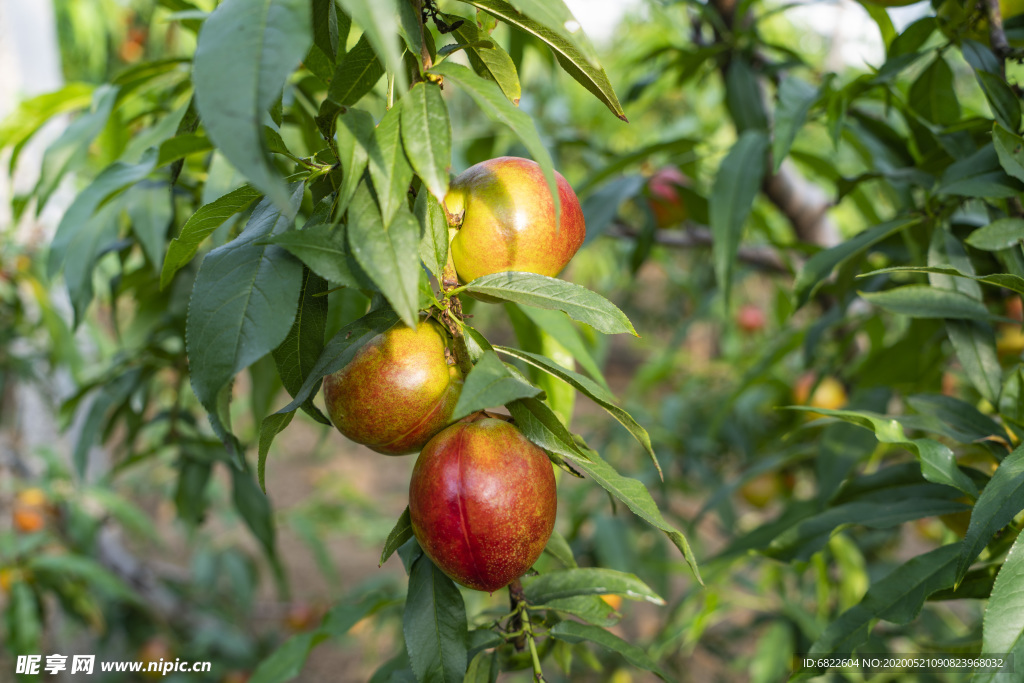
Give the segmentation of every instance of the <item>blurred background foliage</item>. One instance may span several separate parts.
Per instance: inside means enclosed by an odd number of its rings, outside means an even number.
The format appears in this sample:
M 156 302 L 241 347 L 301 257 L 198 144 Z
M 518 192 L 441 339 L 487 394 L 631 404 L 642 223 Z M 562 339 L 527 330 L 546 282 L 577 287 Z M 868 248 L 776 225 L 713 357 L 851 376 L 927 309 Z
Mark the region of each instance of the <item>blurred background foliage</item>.
M 784 213 L 761 195 L 743 234 L 745 248 L 774 257 L 738 261 L 731 308 L 725 311 L 707 243 L 682 240 L 684 222 L 706 226 L 715 175 L 738 135 L 728 121 L 752 110 L 721 77 L 721 51 L 708 22 L 693 23 L 705 5 L 652 1 L 636 5 L 598 50 L 631 122 L 624 125 L 559 69 L 543 44 L 501 26 L 492 37 L 514 56 L 524 88 L 520 107 L 533 117 L 560 170 L 581 194 L 593 238 L 573 261 L 569 278 L 613 297 L 642 333 L 638 341 L 584 334 L 581 339 L 628 410 L 648 428 L 666 475 L 662 483 L 627 432 L 583 401 L 575 408 L 574 425 L 603 456 L 650 487 L 669 518 L 689 533 L 708 587 L 700 589 L 662 535 L 613 505 L 599 489 L 562 479 L 558 527 L 581 562 L 635 573 L 670 601 L 667 608 L 626 602 L 617 632 L 644 646 L 682 680 L 785 680 L 793 653 L 805 652 L 838 615 L 861 600 L 869 585 L 913 556 L 955 540 L 965 532 L 963 514 L 910 516 L 905 523 L 849 526 L 820 538 L 760 543 L 766 524 L 835 497 L 858 500 L 857 490 L 840 489 L 849 469 L 905 477 L 902 492 L 951 501 L 959 494 L 922 481 L 913 457 L 856 426 L 781 407 L 796 404 L 904 413 L 906 428 L 940 435 L 978 480 L 989 476 L 1017 436 L 989 418 L 995 408 L 968 382 L 939 321 L 904 317 L 854 303 L 856 289 L 880 289 L 878 278 L 855 281 L 856 268 L 843 268 L 794 314 L 794 271 L 816 247 L 798 241 Z M 0 428 L 12 429 L 18 384 L 44 386 L 69 437 L 8 461 L 0 491 L 10 522 L 0 526 L 0 577 L 6 614 L 0 670 L 11 671 L 10 653 L 78 648 L 108 658 L 213 660 L 214 675 L 167 676 L 172 681 L 239 683 L 288 635 L 309 630 L 334 603 L 373 604 L 353 632 L 316 651 L 300 680 L 326 680 L 324 672 L 353 671 L 350 680 L 389 680 L 381 654 L 399 651 L 402 590 L 397 560 L 377 571 L 375 556 L 402 507 L 411 459 L 380 459 L 301 415 L 303 430 L 277 442 L 267 470 L 272 511 L 259 494 L 233 480 L 187 381 L 182 335 L 190 272 L 161 292 L 158 266 L 169 239 L 198 206 L 242 185 L 243 180 L 217 153 L 187 158 L 172 205 L 160 205 L 142 183 L 113 203 L 122 221 L 93 278 L 97 302 L 70 302 L 46 275 L 44 240 L 14 237 L 37 207 L 16 196 L 0 261 Z M 887 88 L 856 92 L 846 87 L 867 76 L 864 65 L 830 61 L 834 39 L 791 20 L 787 4 L 749 2 L 756 20 L 733 35 L 730 49 L 765 60 L 766 98 L 774 102 L 781 74 L 820 87 L 821 97 L 793 142 L 791 162 L 837 203 L 829 211 L 844 240 L 921 203 L 921 189 L 894 176 L 922 159 L 905 103 L 930 60 L 917 60 L 893 74 Z M 41 184 L 80 186 L 114 160 L 128 156 L 155 120 L 186 105 L 196 23 L 215 3 L 171 0 L 55 0 L 65 90 L 59 98 L 17 110 L 0 128 L 5 164 L 48 116 L 83 108 L 110 81 L 121 86 L 119 107 L 58 173 L 44 165 Z M 982 601 L 934 600 L 921 618 L 875 629 L 871 643 L 876 651 L 979 649 Z M 453 168 L 458 171 L 487 158 L 526 151 L 457 92 L 448 97 L 455 132 Z M 260 421 L 280 404 L 281 383 L 267 358 L 235 383 L 234 429 L 253 443 Z M 577 658 L 569 675 L 552 666 L 551 680 L 646 681 L 617 657 L 576 647 L 555 654 L 561 664 Z M 965 137 L 973 119 L 992 115 L 985 94 L 958 50 L 947 50 Z M 999 357 L 1008 369 L 1020 361 L 1020 301 L 987 292 L 987 307 L 1000 316 Z M 506 327 L 504 311 L 478 304 L 468 311 L 496 343 L 530 332 L 526 323 Z M 919 258 L 921 234 L 874 249 L 862 271 Z M 658 226 L 656 172 L 677 168 L 683 185 L 668 182 L 686 209 Z M 362 294 L 332 292 L 330 334 L 362 312 Z M 313 154 L 295 105 L 281 135 L 297 156 Z M 466 592 L 468 613 L 501 613 L 503 598 Z M 107 455 L 82 483 L 73 469 L 98 449 Z M 306 73 L 295 78 L 294 101 L 323 88 Z M 219 227 L 210 244 L 223 244 L 243 223 L 244 213 Z M 915 49 L 948 44 L 949 30 L 929 32 Z M 956 0 L 917 6 L 929 18 Z M 996 437 L 975 439 L 979 421 Z M 384 82 L 378 84 L 376 107 L 384 111 Z M 465 5 L 442 3 L 442 9 L 465 13 Z M 276 527 L 279 553 L 268 556 Z M 72 309 L 82 324 L 71 332 Z

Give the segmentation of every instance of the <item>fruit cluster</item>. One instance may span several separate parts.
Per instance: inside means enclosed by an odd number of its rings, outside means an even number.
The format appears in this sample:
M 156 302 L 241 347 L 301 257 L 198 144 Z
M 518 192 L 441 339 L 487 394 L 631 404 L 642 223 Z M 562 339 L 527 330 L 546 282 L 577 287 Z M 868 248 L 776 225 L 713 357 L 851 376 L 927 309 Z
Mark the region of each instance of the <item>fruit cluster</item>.
M 451 310 L 430 317 L 414 329 L 399 324 L 364 345 L 349 364 L 324 380 L 323 390 L 326 409 L 334 425 L 348 438 L 389 456 L 420 452 L 411 477 L 409 510 L 413 531 L 424 552 L 443 571 L 461 585 L 493 593 L 524 574 L 540 556 L 553 530 L 557 503 L 554 473 L 547 455 L 504 418 L 480 412 L 451 424 L 464 379 L 451 334 L 457 326 L 441 324 Z M 476 164 L 454 179 L 443 206 L 456 230 L 450 245 L 449 261 L 462 283 L 493 273 L 516 271 L 556 276 L 583 244 L 586 229 L 579 201 L 565 178 L 555 173 L 561 208 L 558 221 L 551 193 L 537 162 L 506 156 Z

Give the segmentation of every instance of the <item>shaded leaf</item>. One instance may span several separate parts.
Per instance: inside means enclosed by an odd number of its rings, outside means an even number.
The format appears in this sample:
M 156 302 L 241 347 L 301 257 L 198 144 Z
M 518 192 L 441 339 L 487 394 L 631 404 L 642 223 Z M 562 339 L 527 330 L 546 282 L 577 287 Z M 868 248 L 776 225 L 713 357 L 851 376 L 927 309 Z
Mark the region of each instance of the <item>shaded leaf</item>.
M 716 174 L 710 197 L 710 225 L 714 240 L 712 248 L 716 278 L 724 293 L 724 299 L 728 303 L 731 287 L 731 280 L 737 253 L 745 224 L 761 186 L 765 170 L 765 157 L 768 147 L 768 138 L 762 130 L 748 130 L 742 134 L 726 156 Z
M 294 322 L 285 339 L 272 353 L 283 387 L 293 396 L 298 392 L 323 350 L 328 311 L 327 282 L 308 268 L 304 268 L 298 306 Z M 330 426 L 330 422 L 312 402 L 308 400 L 301 406 L 305 412 L 322 424 Z M 295 230 L 284 234 L 296 234 Z
M 188 220 L 182 228 L 179 236 L 171 241 L 162 268 L 160 285 L 162 290 L 170 283 L 176 273 L 194 257 L 203 241 L 218 227 L 231 217 L 245 210 L 262 194 L 250 185 L 245 185 L 198 209 Z

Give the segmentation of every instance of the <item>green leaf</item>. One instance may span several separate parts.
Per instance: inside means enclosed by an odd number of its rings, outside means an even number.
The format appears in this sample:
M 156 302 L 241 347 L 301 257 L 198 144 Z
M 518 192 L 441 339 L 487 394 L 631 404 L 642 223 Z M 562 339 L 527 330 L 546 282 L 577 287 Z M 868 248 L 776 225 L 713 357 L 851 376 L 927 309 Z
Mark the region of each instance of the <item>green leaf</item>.
M 966 374 L 972 384 L 986 400 L 995 402 L 999 393 L 1001 378 L 1001 370 L 995 347 L 995 337 L 990 326 L 979 321 L 967 320 L 948 320 L 946 323 L 947 335 Z
M 496 683 L 499 671 L 497 656 L 496 652 L 480 652 L 471 661 L 462 683 Z
M 127 188 L 146 178 L 155 167 L 156 150 L 149 150 L 137 164 L 116 162 L 107 167 L 84 189 L 77 195 L 62 217 L 50 245 L 47 266 L 48 276 L 53 277 L 64 267 L 67 256 L 73 253 L 76 261 L 88 261 L 91 268 L 91 260 L 96 254 L 95 247 L 90 251 L 82 251 L 82 239 L 88 239 L 87 223 L 101 207 Z
M 354 47 L 337 64 L 327 95 L 329 100 L 339 106 L 349 107 L 355 104 L 374 88 L 385 70 L 370 44 L 367 34 L 364 33 Z
M 596 594 L 549 600 L 544 606 L 564 614 L 568 614 L 582 619 L 588 623 L 598 626 L 613 626 L 621 620 L 621 614 Z
M 393 553 L 414 535 L 411 524 L 410 511 L 407 505 L 402 514 L 389 534 L 381 555 L 379 566 L 382 566 Z
M 942 426 L 936 429 L 937 433 L 943 434 L 964 443 L 979 442 L 996 436 L 1009 443 L 1009 437 L 1003 427 L 993 419 L 980 411 L 972 404 L 957 398 L 936 394 L 917 394 L 905 397 L 907 402 L 916 412 L 942 423 Z
M 442 76 L 464 89 L 490 119 L 497 123 L 506 125 L 520 140 L 536 162 L 540 165 L 553 199 L 556 225 L 560 217 L 561 205 L 551 156 L 540 138 L 532 118 L 509 102 L 495 83 L 478 76 L 467 68 L 450 61 L 446 61 L 432 68 L 429 72 Z
M 396 0 L 339 0 L 341 7 L 352 20 L 362 28 L 374 50 L 381 59 L 389 72 L 394 73 L 399 86 L 404 89 L 406 82 L 405 71 L 401 62 L 401 53 L 398 38 L 399 30 L 399 13 Z
M 898 35 L 893 25 L 892 21 L 884 7 L 870 3 L 865 3 L 861 5 L 878 27 L 884 44 L 889 49 Z
M 451 156 L 452 131 L 447 109 L 439 87 L 429 83 L 418 83 L 402 98 L 401 115 L 401 135 L 407 157 L 416 173 L 430 192 L 440 203 L 448 193 Z
M 665 601 L 654 591 L 635 575 L 604 568 L 574 568 L 531 576 L 524 576 L 521 581 L 527 598 L 533 605 L 547 605 L 553 600 L 584 595 L 597 595 L 616 594 L 633 600 L 650 602 L 657 605 L 664 605 Z
M 285 339 L 272 353 L 283 386 L 292 397 L 299 391 L 323 350 L 328 311 L 327 282 L 308 268 L 304 267 L 298 307 L 294 322 Z M 330 422 L 310 399 L 302 407 L 305 412 L 322 424 L 330 426 Z M 295 230 L 284 234 L 295 234 Z
M 589 476 L 613 496 L 625 504 L 632 512 L 651 525 L 663 531 L 682 553 L 697 581 L 703 585 L 696 559 L 684 535 L 669 524 L 662 515 L 646 487 L 638 480 L 622 476 L 595 452 L 589 449 L 583 449 L 589 456 L 589 460 L 573 458 L 573 464 Z
M 977 496 L 977 488 L 972 480 L 959 469 L 953 452 L 942 443 L 927 438 L 911 439 L 906 436 L 902 425 L 897 420 L 867 411 L 835 410 L 802 406 L 791 406 L 791 408 L 807 411 L 812 410 L 823 415 L 839 418 L 872 431 L 880 443 L 896 445 L 915 453 L 921 465 L 921 471 L 926 480 L 934 483 L 947 485 L 959 489 L 973 498 Z
M 608 107 L 612 113 L 623 121 L 627 120 L 606 73 L 597 62 L 593 49 L 582 34 L 574 35 L 566 26 L 580 27 L 561 0 L 510 0 L 463 0 L 518 28 L 528 34 L 535 36 L 549 45 L 562 68 Z
M 144 599 L 120 578 L 96 561 L 83 555 L 64 553 L 38 553 L 29 556 L 26 563 L 26 569 L 37 576 L 42 585 L 52 584 L 53 581 L 75 579 L 83 581 L 96 591 L 105 593 L 137 606 L 144 605 Z
M 295 635 L 285 640 L 270 656 L 263 660 L 253 673 L 249 683 L 285 683 L 299 676 L 312 649 L 329 637 L 337 637 L 345 634 L 359 621 L 379 610 L 388 601 L 364 599 L 358 602 L 349 598 L 345 598 L 325 616 L 321 627 L 314 631 Z
M 80 427 L 80 431 L 72 456 L 72 462 L 79 477 L 84 479 L 88 468 L 88 459 L 91 449 L 99 443 L 103 433 L 103 427 L 111 410 L 121 405 L 138 389 L 141 382 L 141 371 L 137 368 L 121 374 L 111 381 L 104 384 L 96 394 Z
M 73 82 L 56 91 L 46 93 L 21 101 L 15 110 L 0 122 L 0 148 L 14 147 L 8 167 L 11 172 L 16 168 L 19 154 L 25 143 L 32 136 L 50 119 L 59 114 L 88 107 L 92 101 L 95 86 L 87 83 Z
M 453 581 L 441 572 L 426 555 L 422 555 L 413 564 L 410 573 L 408 595 L 403 616 L 403 632 L 412 667 L 418 681 L 427 682 L 461 683 L 467 669 L 467 649 L 468 629 L 465 608 L 461 594 Z
M 479 75 L 497 83 L 507 98 L 514 104 L 518 105 L 521 95 L 521 86 L 515 64 L 507 52 L 499 46 L 490 41 L 490 47 L 481 46 L 487 35 L 481 33 L 475 21 L 466 20 L 452 32 L 460 43 L 467 45 L 466 53 L 473 70 Z M 446 20 L 451 24 L 462 18 L 446 14 Z
M 407 206 L 407 197 L 409 186 L 413 176 L 413 169 L 406 156 L 401 143 L 400 124 L 402 107 L 397 105 L 387 112 L 376 128 L 367 149 L 370 173 L 380 206 L 382 218 L 385 224 L 390 224 L 400 208 Z
M 338 190 L 337 211 L 339 215 L 347 208 L 362 178 L 368 163 L 367 148 L 371 147 L 375 130 L 373 117 L 368 112 L 356 109 L 350 109 L 339 117 L 340 126 L 338 130 L 337 137 L 340 163 L 344 172 L 341 185 Z
M 1024 219 L 1012 217 L 998 219 L 987 225 L 977 229 L 970 234 L 965 241 L 972 247 L 986 251 L 998 251 L 1015 246 L 1024 240 Z
M 659 474 L 663 476 L 648 433 L 624 410 L 615 404 L 614 396 L 608 391 L 588 378 L 562 367 L 543 356 L 512 348 L 497 346 L 495 350 L 523 361 L 565 382 L 596 402 L 625 427 L 644 448 L 650 456 Z
M 232 476 L 232 495 L 234 506 L 255 537 L 259 540 L 268 556 L 273 560 L 276 555 L 275 545 L 276 541 L 273 515 L 268 498 L 260 489 L 249 473 L 236 468 L 230 468 Z
M 354 270 L 359 268 L 346 244 L 347 231 L 343 226 L 315 225 L 299 230 L 291 230 L 275 236 L 266 243 L 277 245 L 289 251 L 319 276 L 338 286 L 362 288 L 365 284 Z
M 382 308 L 371 312 L 340 329 L 325 346 L 315 365 L 291 403 L 279 410 L 277 415 L 295 411 L 314 393 L 323 377 L 339 370 L 349 363 L 362 346 L 378 335 L 393 327 L 398 321 L 398 317 L 390 308 Z
M 867 501 L 849 502 L 829 508 L 823 512 L 803 518 L 779 531 L 763 551 L 766 555 L 785 562 L 809 561 L 812 555 L 826 546 L 830 537 L 840 529 L 853 525 L 859 525 L 874 529 L 885 529 L 892 528 L 909 521 L 927 517 L 958 513 L 970 508 L 958 501 L 933 497 L 907 500 Z
M 55 141 L 47 147 L 43 155 L 39 177 L 34 190 L 37 201 L 37 215 L 45 207 L 51 195 L 69 169 L 85 154 L 88 147 L 105 127 L 113 109 L 119 92 L 118 88 L 108 85 L 102 85 L 92 92 L 92 105 L 90 109 L 73 120 Z
M 983 619 L 983 641 L 981 651 L 987 653 L 1006 653 L 1019 662 L 1024 656 L 1024 591 L 1020 590 L 1024 582 L 1024 541 L 1018 536 L 996 577 Z M 976 673 L 972 679 L 972 683 L 995 683 L 1005 677 L 995 672 L 990 673 Z
M 303 187 L 300 182 L 293 190 L 290 208 L 284 213 L 267 199 L 260 202 L 239 238 L 210 252 L 202 262 L 193 287 L 187 318 L 186 346 L 192 386 L 201 403 L 207 408 L 214 428 L 225 439 L 225 429 L 217 414 L 217 395 L 238 372 L 272 351 L 284 341 L 295 317 L 302 280 L 302 265 L 281 248 L 263 243 L 266 237 L 282 232 L 291 226 L 302 196 Z
M 794 286 L 794 295 L 798 309 L 805 305 L 835 268 L 864 253 L 872 246 L 903 230 L 920 222 L 919 218 L 902 218 L 877 225 L 834 247 L 814 254 L 805 264 L 797 276 Z
M 572 356 L 595 381 L 604 389 L 608 389 L 607 383 L 596 361 L 587 347 L 576 327 L 563 315 L 556 311 L 531 307 L 520 307 L 524 314 L 541 330 L 547 333 L 569 352 Z
M 137 238 L 145 254 L 156 270 L 160 270 L 166 242 L 167 231 L 172 219 L 171 193 L 170 187 L 164 184 L 148 183 L 140 183 L 131 189 L 126 197 L 127 209 L 133 232 Z
M 576 444 L 572 436 L 558 417 L 548 405 L 535 398 L 527 398 L 505 404 L 518 428 L 527 439 L 549 452 L 572 459 L 589 458 Z
M 787 156 L 799 130 L 803 127 L 811 107 L 818 98 L 819 92 L 817 88 L 798 78 L 791 76 L 784 79 L 778 89 L 778 102 L 774 115 L 774 132 L 772 144 L 772 155 L 775 173 Z
M 571 548 L 566 540 L 557 530 L 554 529 L 545 547 L 544 551 L 554 557 L 567 568 L 576 568 L 577 564 Z
M 316 632 L 308 632 L 294 635 L 286 639 L 277 649 L 261 662 L 250 679 L 250 683 L 285 683 L 292 680 L 300 674 L 312 649 L 326 637 Z
M 288 426 L 294 417 L 295 412 L 288 412 L 268 415 L 261 423 L 258 447 L 258 464 L 257 471 L 259 484 L 262 491 L 266 493 L 265 473 L 267 457 L 274 438 Z
M 733 270 L 744 227 L 762 183 L 765 170 L 765 156 L 768 146 L 767 134 L 760 130 L 748 130 L 741 135 L 722 162 L 716 174 L 711 193 L 709 219 L 714 241 L 712 248 L 716 278 L 723 291 L 725 302 L 729 300 Z
M 312 16 L 313 22 L 313 35 L 314 43 L 332 60 L 337 57 L 339 46 L 339 22 L 336 4 L 331 0 L 314 0 Z M 348 28 L 346 26 L 345 31 L 347 37 Z M 343 44 L 340 49 L 346 49 Z
M 560 621 L 550 631 L 550 635 L 556 639 L 571 643 L 577 643 L 587 641 L 597 644 L 604 648 L 620 654 L 630 663 L 640 668 L 654 673 L 663 680 L 671 680 L 660 668 L 654 660 L 650 658 L 644 650 L 623 640 L 602 628 L 596 626 L 570 621 Z
M 998 274 L 982 276 L 969 275 L 949 266 L 931 266 L 927 267 L 896 267 L 883 269 L 862 274 L 861 278 L 879 274 L 905 272 L 935 273 L 971 279 L 983 283 L 1001 287 L 1024 294 L 1024 279 L 1016 275 L 1002 273 Z
M 408 209 L 397 210 L 391 223 L 385 227 L 368 189 L 363 185 L 356 193 L 349 208 L 348 240 L 351 251 L 360 266 L 379 288 L 385 297 L 407 326 L 415 328 L 418 321 L 419 297 L 419 283 L 422 272 L 418 258 L 419 225 Z
M 193 79 L 197 107 L 207 134 L 227 160 L 275 203 L 282 208 L 289 206 L 289 190 L 270 160 L 263 134 L 264 115 L 280 94 L 290 75 L 306 54 L 311 43 L 311 9 L 309 0 L 224 0 L 206 20 L 200 32 L 194 60 Z
M 65 280 L 74 310 L 76 327 L 81 320 L 92 298 L 93 288 L 93 267 L 103 248 L 116 238 L 120 226 L 119 219 L 123 206 L 120 200 L 111 199 L 150 174 L 155 162 L 156 150 L 150 149 L 138 164 L 131 165 L 117 162 L 103 170 L 89 186 L 80 192 L 62 218 L 49 248 L 48 270 L 52 278 L 63 266 Z
M 198 460 L 183 453 L 179 469 L 174 498 L 178 518 L 193 526 L 200 524 L 203 520 L 209 503 L 207 492 L 212 472 L 212 463 Z
M 620 205 L 625 201 L 633 198 L 640 194 L 646 184 L 646 178 L 640 175 L 628 175 L 610 181 L 601 186 L 587 197 L 582 204 L 586 228 L 586 235 L 584 241 L 585 246 L 602 234 L 614 221 L 618 214 Z
M 990 314 L 982 302 L 957 291 L 940 289 L 925 285 L 908 285 L 878 292 L 859 292 L 860 296 L 870 303 L 893 313 L 919 318 L 967 319 L 983 320 L 989 318 Z
M 194 257 L 203 241 L 218 227 L 231 217 L 247 209 L 255 200 L 261 196 L 260 192 L 249 185 L 245 185 L 203 206 L 192 215 L 182 228 L 179 236 L 171 241 L 162 266 L 160 288 L 165 289 L 176 273 Z
M 976 70 L 975 75 L 982 90 L 989 103 L 996 120 L 1001 126 L 1011 130 L 1018 130 L 1021 122 L 1021 106 L 1020 101 L 1008 84 L 1004 77 L 982 70 Z
M 970 524 L 961 546 L 956 571 L 957 584 L 965 576 L 971 565 L 992 538 L 995 533 L 1011 522 L 1024 507 L 1024 447 L 1019 447 L 1004 459 L 977 499 L 971 515 Z
M 518 399 L 535 397 L 542 393 L 540 389 L 529 384 L 511 373 L 492 351 L 486 351 L 466 378 L 457 403 L 452 414 L 452 420 L 458 420 L 476 411 L 509 403 Z
M 503 272 L 482 276 L 459 289 L 523 305 L 552 310 L 561 310 L 576 320 L 590 325 L 600 332 L 607 334 L 628 333 L 639 336 L 624 313 L 608 300 L 581 286 L 558 279 L 532 273 L 518 272 Z
M 993 146 L 985 145 L 973 154 L 948 166 L 944 171 L 936 192 L 940 194 L 985 198 L 1005 198 L 1017 196 L 1024 190 L 1023 186 L 1005 173 L 1000 165 L 1001 159 Z
M 437 280 L 442 281 L 444 268 L 448 261 L 449 238 L 449 227 L 444 210 L 438 200 L 428 192 L 420 192 L 416 200 L 414 211 L 423 234 L 419 247 L 420 258 Z
M 1001 384 L 1001 371 L 995 347 L 995 336 L 990 326 L 983 322 L 971 320 L 947 320 L 946 325 L 947 335 L 954 348 L 967 376 L 983 397 L 992 402 L 996 402 Z M 954 266 L 959 270 L 973 275 L 974 269 L 961 241 L 944 227 L 933 231 L 928 251 L 928 262 L 930 266 Z M 974 279 L 953 277 L 943 274 L 929 272 L 928 281 L 934 287 L 958 291 L 978 301 L 982 300 L 982 288 Z
M 7 640 L 9 651 L 19 655 L 31 655 L 39 653 L 43 628 L 40 607 L 35 591 L 25 581 L 17 580 L 12 585 L 4 614 L 6 633 L 9 634 Z
M 809 655 L 847 655 L 868 639 L 873 621 L 881 619 L 898 624 L 908 623 L 916 617 L 928 596 L 937 591 L 949 587 L 954 582 L 957 544 L 944 546 L 913 558 L 873 584 L 858 604 L 846 611 L 826 628 L 810 648 Z
M 157 167 L 161 167 L 184 158 L 192 154 L 208 152 L 213 149 L 212 143 L 204 136 L 193 133 L 187 133 L 172 137 L 160 143 Z
M 960 119 L 960 106 L 953 85 L 953 74 L 948 64 L 940 54 L 918 77 L 910 87 L 908 98 L 908 105 L 926 120 L 937 125 L 951 125 Z
M 1024 181 L 1024 139 L 997 123 L 993 127 L 993 142 L 999 162 L 1007 174 L 1019 180 Z
M 725 71 L 726 96 L 725 101 L 729 114 L 735 124 L 737 131 L 741 133 L 751 130 L 766 131 L 768 126 L 767 113 L 757 74 L 742 53 L 737 53 L 731 58 Z

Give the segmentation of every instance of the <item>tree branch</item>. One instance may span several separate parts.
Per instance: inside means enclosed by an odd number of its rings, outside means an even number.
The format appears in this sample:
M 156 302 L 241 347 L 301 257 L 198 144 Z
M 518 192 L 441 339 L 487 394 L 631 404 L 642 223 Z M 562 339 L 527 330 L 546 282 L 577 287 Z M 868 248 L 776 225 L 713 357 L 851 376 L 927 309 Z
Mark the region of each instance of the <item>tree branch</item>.
M 998 0 L 982 0 L 981 3 L 986 12 L 989 22 L 989 27 L 990 43 L 993 50 L 1000 60 L 1002 73 L 1005 79 L 1005 60 L 1013 52 L 1006 37 L 1003 25 L 1003 20 Z
M 654 237 L 655 243 L 666 247 L 679 249 L 710 248 L 713 242 L 713 235 L 708 227 L 691 225 L 689 228 L 681 231 L 671 230 L 658 230 Z M 793 267 L 784 260 L 775 249 L 767 246 L 740 245 L 737 256 L 738 260 L 751 266 L 765 271 L 788 274 L 792 273 Z M 604 233 L 612 237 L 632 239 L 637 238 L 639 233 L 632 227 L 617 221 Z

